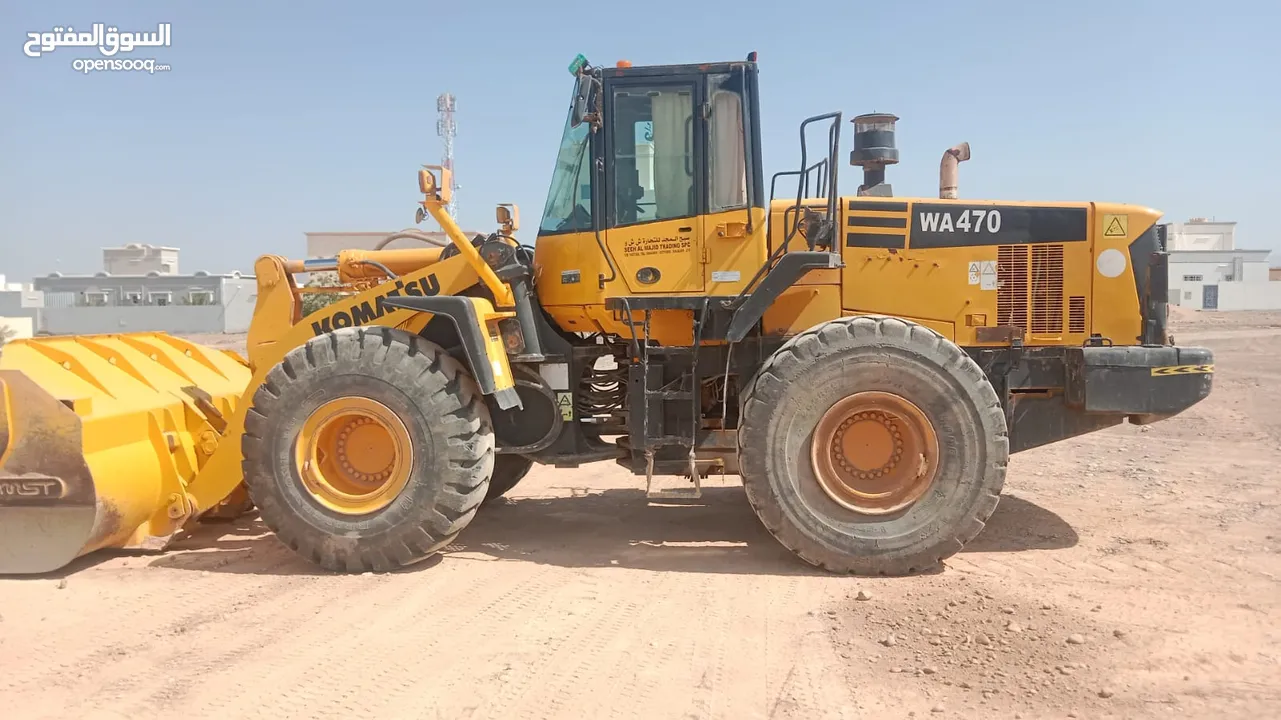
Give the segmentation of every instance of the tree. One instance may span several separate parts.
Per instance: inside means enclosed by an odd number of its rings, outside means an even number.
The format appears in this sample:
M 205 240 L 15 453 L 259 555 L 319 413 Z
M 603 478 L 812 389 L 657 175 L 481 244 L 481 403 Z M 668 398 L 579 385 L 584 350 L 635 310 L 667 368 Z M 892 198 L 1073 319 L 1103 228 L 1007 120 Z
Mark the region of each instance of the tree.
M 302 293 L 302 309 L 304 317 L 341 299 L 345 294 L 328 292 L 316 293 Z M 333 287 L 341 284 L 336 272 L 323 272 L 311 273 L 305 287 Z

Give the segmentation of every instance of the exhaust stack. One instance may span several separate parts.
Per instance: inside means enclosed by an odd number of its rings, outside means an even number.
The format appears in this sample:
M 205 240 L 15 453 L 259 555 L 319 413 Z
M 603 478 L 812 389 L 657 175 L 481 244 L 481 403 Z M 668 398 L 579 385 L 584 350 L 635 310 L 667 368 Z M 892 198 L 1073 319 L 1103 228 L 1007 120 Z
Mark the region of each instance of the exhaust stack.
M 863 183 L 858 190 L 858 195 L 892 197 L 892 186 L 885 182 L 885 166 L 899 163 L 899 154 L 895 144 L 895 123 L 899 118 L 892 114 L 882 113 L 872 113 L 857 116 L 852 119 L 854 126 L 854 148 L 849 156 L 851 165 L 863 167 L 864 176 Z
M 971 155 L 969 143 L 964 142 L 946 150 L 942 157 L 940 168 L 940 183 L 939 198 L 944 199 L 956 199 L 958 195 L 958 167 L 959 163 L 970 159 Z

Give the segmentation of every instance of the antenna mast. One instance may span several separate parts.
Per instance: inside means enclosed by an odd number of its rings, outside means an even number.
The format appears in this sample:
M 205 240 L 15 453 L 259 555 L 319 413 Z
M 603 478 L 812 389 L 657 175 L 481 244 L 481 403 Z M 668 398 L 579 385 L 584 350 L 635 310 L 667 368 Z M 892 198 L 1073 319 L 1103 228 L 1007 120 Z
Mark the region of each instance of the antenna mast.
M 437 125 L 437 134 L 443 139 L 444 149 L 442 165 L 449 170 L 454 179 L 451 179 L 451 199 L 446 208 L 451 217 L 457 218 L 457 195 L 458 185 L 453 175 L 454 167 L 454 139 L 456 135 L 456 124 L 454 114 L 456 106 L 455 96 L 450 93 L 445 93 L 438 96 L 437 101 L 438 118 Z

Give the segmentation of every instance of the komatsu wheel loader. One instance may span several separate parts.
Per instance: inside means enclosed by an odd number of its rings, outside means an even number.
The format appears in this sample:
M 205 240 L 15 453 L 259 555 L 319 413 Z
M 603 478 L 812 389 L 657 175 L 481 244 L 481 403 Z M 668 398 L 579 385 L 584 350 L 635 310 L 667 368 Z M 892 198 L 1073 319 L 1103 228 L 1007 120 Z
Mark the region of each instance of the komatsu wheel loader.
M 1208 349 L 1174 346 L 1166 325 L 1167 267 L 1160 213 L 1142 206 L 1098 202 L 1015 202 L 957 199 L 956 169 L 970 152 L 963 144 L 943 155 L 939 197 L 894 197 L 884 171 L 898 160 L 892 115 L 855 116 L 850 162 L 864 171 L 856 194 L 838 195 L 839 111 L 802 122 L 801 164 L 764 182 L 757 67 L 754 53 L 745 61 L 693 65 L 592 67 L 580 55 L 570 67 L 576 85 L 534 247 L 517 242 L 518 210 L 500 205 L 496 232 L 468 239 L 446 211 L 452 180 L 441 167 L 419 171 L 422 208 L 451 238 L 447 247 L 343 252 L 334 258 L 299 261 L 264 255 L 255 264 L 258 292 L 246 359 L 155 332 L 11 341 L 0 358 L 0 573 L 47 572 L 97 548 L 161 548 L 177 530 L 212 513 L 233 514 L 253 505 L 281 541 L 317 565 L 336 571 L 390 570 L 430 557 L 462 532 L 486 500 L 508 492 L 535 463 L 563 468 L 612 461 L 645 478 L 650 498 L 697 497 L 708 473 L 738 474 L 755 513 L 774 536 L 806 562 L 839 573 L 902 575 L 933 567 L 978 534 L 998 503 L 1010 454 L 1122 423 L 1148 423 L 1172 416 L 1209 396 L 1214 364 Z M 303 317 L 299 275 L 336 270 L 343 299 Z M 806 151 L 809 130 L 827 133 L 822 154 Z M 797 190 L 776 198 L 778 181 Z

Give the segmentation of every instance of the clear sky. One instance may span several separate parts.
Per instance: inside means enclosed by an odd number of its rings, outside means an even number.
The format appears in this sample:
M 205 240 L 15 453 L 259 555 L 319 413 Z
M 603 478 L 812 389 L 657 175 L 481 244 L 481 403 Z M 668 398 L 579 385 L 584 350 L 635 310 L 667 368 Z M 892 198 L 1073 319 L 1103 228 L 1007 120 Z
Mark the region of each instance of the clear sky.
M 1272 214 L 1281 200 L 1281 3 L 1182 0 L 806 2 L 651 0 L 641 3 L 439 2 L 22 2 L 0 4 L 0 211 L 0 271 L 13 281 L 53 272 L 97 272 L 101 246 L 137 242 L 179 246 L 183 271 L 248 269 L 262 252 L 302 256 L 305 231 L 396 230 L 413 225 L 417 166 L 440 159 L 434 98 L 446 90 L 458 96 L 456 157 L 461 222 L 466 228 L 489 229 L 497 202 L 519 202 L 529 243 L 543 204 L 573 80 L 565 69 L 577 52 L 605 66 L 624 58 L 639 64 L 734 60 L 760 52 L 766 175 L 798 163 L 797 123 L 809 114 L 884 111 L 898 114 L 901 164 L 889 169 L 896 194 L 935 196 L 940 152 L 959 141 L 970 141 L 975 157 L 961 166 L 961 197 L 1122 201 L 1157 207 L 1177 222 L 1195 215 L 1237 220 L 1239 246 L 1281 248 L 1281 227 Z M 173 69 L 163 73 L 76 73 L 70 65 L 78 57 L 99 57 L 96 48 L 62 48 L 36 59 L 22 54 L 28 34 L 68 25 L 87 31 L 95 22 L 143 32 L 171 22 L 172 46 L 117 57 L 155 58 Z M 841 190 L 853 193 L 860 171 L 844 164 Z M 848 157 L 851 133 L 843 129 L 842 157 Z

